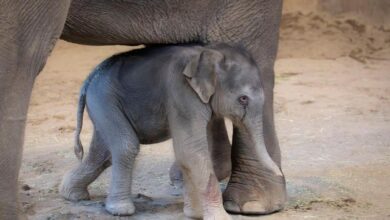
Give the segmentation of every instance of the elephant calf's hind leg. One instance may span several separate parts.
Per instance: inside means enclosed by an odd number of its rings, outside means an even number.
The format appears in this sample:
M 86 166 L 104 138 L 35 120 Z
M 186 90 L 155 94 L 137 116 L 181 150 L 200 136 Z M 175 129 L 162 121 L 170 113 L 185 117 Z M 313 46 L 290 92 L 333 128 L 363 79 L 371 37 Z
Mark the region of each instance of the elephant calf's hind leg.
M 101 139 L 96 131 L 95 131 L 92 139 L 89 152 L 85 160 L 77 167 L 64 176 L 62 183 L 60 187 L 60 194 L 65 198 L 72 201 L 86 200 L 89 199 L 89 194 L 87 189 L 88 185 L 94 181 L 110 164 L 110 153 L 104 145 Z

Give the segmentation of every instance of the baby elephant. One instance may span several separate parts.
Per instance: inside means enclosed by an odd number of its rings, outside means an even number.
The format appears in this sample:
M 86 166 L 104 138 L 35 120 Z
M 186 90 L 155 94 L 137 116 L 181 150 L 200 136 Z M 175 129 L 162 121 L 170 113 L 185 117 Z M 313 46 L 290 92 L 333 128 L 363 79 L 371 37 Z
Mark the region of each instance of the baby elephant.
M 221 44 L 203 46 L 166 46 L 152 47 L 128 52 L 113 56 L 102 63 L 93 71 L 84 84 L 80 96 L 77 124 L 75 153 L 81 161 L 83 152 L 79 137 L 81 132 L 83 112 L 85 104 L 94 126 L 94 132 L 88 156 L 80 165 L 65 176 L 60 188 L 61 195 L 70 200 L 81 200 L 90 198 L 86 187 L 96 179 L 103 170 L 112 164 L 112 174 L 110 187 L 105 209 L 113 215 L 131 215 L 136 211 L 130 198 L 133 163 L 139 150 L 139 145 L 157 143 L 172 138 L 176 160 L 182 170 L 184 181 L 184 212 L 186 216 L 207 219 L 231 219 L 224 209 L 221 192 L 208 149 L 208 124 L 215 118 L 228 117 L 246 138 L 259 140 L 262 135 L 262 110 L 264 99 L 258 68 L 246 51 Z M 262 161 L 277 173 L 281 172 L 269 157 L 263 142 L 253 141 L 253 145 L 258 151 Z

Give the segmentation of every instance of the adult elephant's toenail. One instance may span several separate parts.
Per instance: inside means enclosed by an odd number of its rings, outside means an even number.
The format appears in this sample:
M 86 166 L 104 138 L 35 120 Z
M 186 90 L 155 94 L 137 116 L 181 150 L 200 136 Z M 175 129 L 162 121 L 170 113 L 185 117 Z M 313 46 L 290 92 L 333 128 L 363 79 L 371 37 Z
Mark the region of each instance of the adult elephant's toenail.
M 269 212 L 269 211 L 265 205 L 261 202 L 257 201 L 250 201 L 245 203 L 242 208 L 243 213 L 252 214 L 265 214 Z

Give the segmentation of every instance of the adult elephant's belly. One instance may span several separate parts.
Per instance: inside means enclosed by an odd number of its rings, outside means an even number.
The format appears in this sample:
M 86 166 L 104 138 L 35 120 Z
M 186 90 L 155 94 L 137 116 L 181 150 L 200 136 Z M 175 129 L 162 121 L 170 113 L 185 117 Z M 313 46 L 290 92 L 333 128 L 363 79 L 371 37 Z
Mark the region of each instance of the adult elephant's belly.
M 116 44 L 129 45 L 150 44 L 179 43 L 199 41 L 205 25 L 203 21 L 206 16 L 199 12 L 206 11 L 203 7 L 209 7 L 206 1 L 176 1 L 171 0 L 163 1 L 141 1 L 137 0 L 119 1 L 96 0 L 92 2 L 88 0 L 73 0 L 70 8 L 61 38 L 68 41 L 81 44 L 94 45 L 112 45 Z

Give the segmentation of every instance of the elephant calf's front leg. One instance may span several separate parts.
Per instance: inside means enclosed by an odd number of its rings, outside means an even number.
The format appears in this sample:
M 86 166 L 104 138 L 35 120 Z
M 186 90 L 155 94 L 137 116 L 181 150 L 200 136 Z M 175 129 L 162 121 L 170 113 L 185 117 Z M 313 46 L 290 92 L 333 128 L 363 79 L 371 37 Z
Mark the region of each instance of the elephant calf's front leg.
M 178 163 L 183 173 L 184 181 L 184 212 L 187 217 L 198 218 L 203 216 L 204 220 L 213 219 L 232 219 L 224 210 L 222 200 L 222 195 L 217 178 L 214 172 L 212 163 L 208 147 L 206 128 L 207 122 L 204 125 L 204 129 L 198 129 L 203 126 L 197 126 L 197 129 L 185 128 L 185 126 L 180 128 L 175 128 L 176 132 L 173 134 L 175 154 Z M 197 130 L 196 134 L 192 133 L 192 131 Z M 203 123 L 195 123 L 199 125 Z
M 214 170 L 218 180 L 221 181 L 229 177 L 231 173 L 231 144 L 230 144 L 225 124 L 224 118 L 220 118 L 214 115 L 212 115 L 211 119 L 208 124 L 207 129 L 208 140 L 209 148 L 209 152 L 210 152 Z M 180 168 L 177 162 L 176 162 L 171 166 L 169 174 L 171 182 L 174 186 L 181 189 L 183 182 L 184 177 L 183 176 Z

